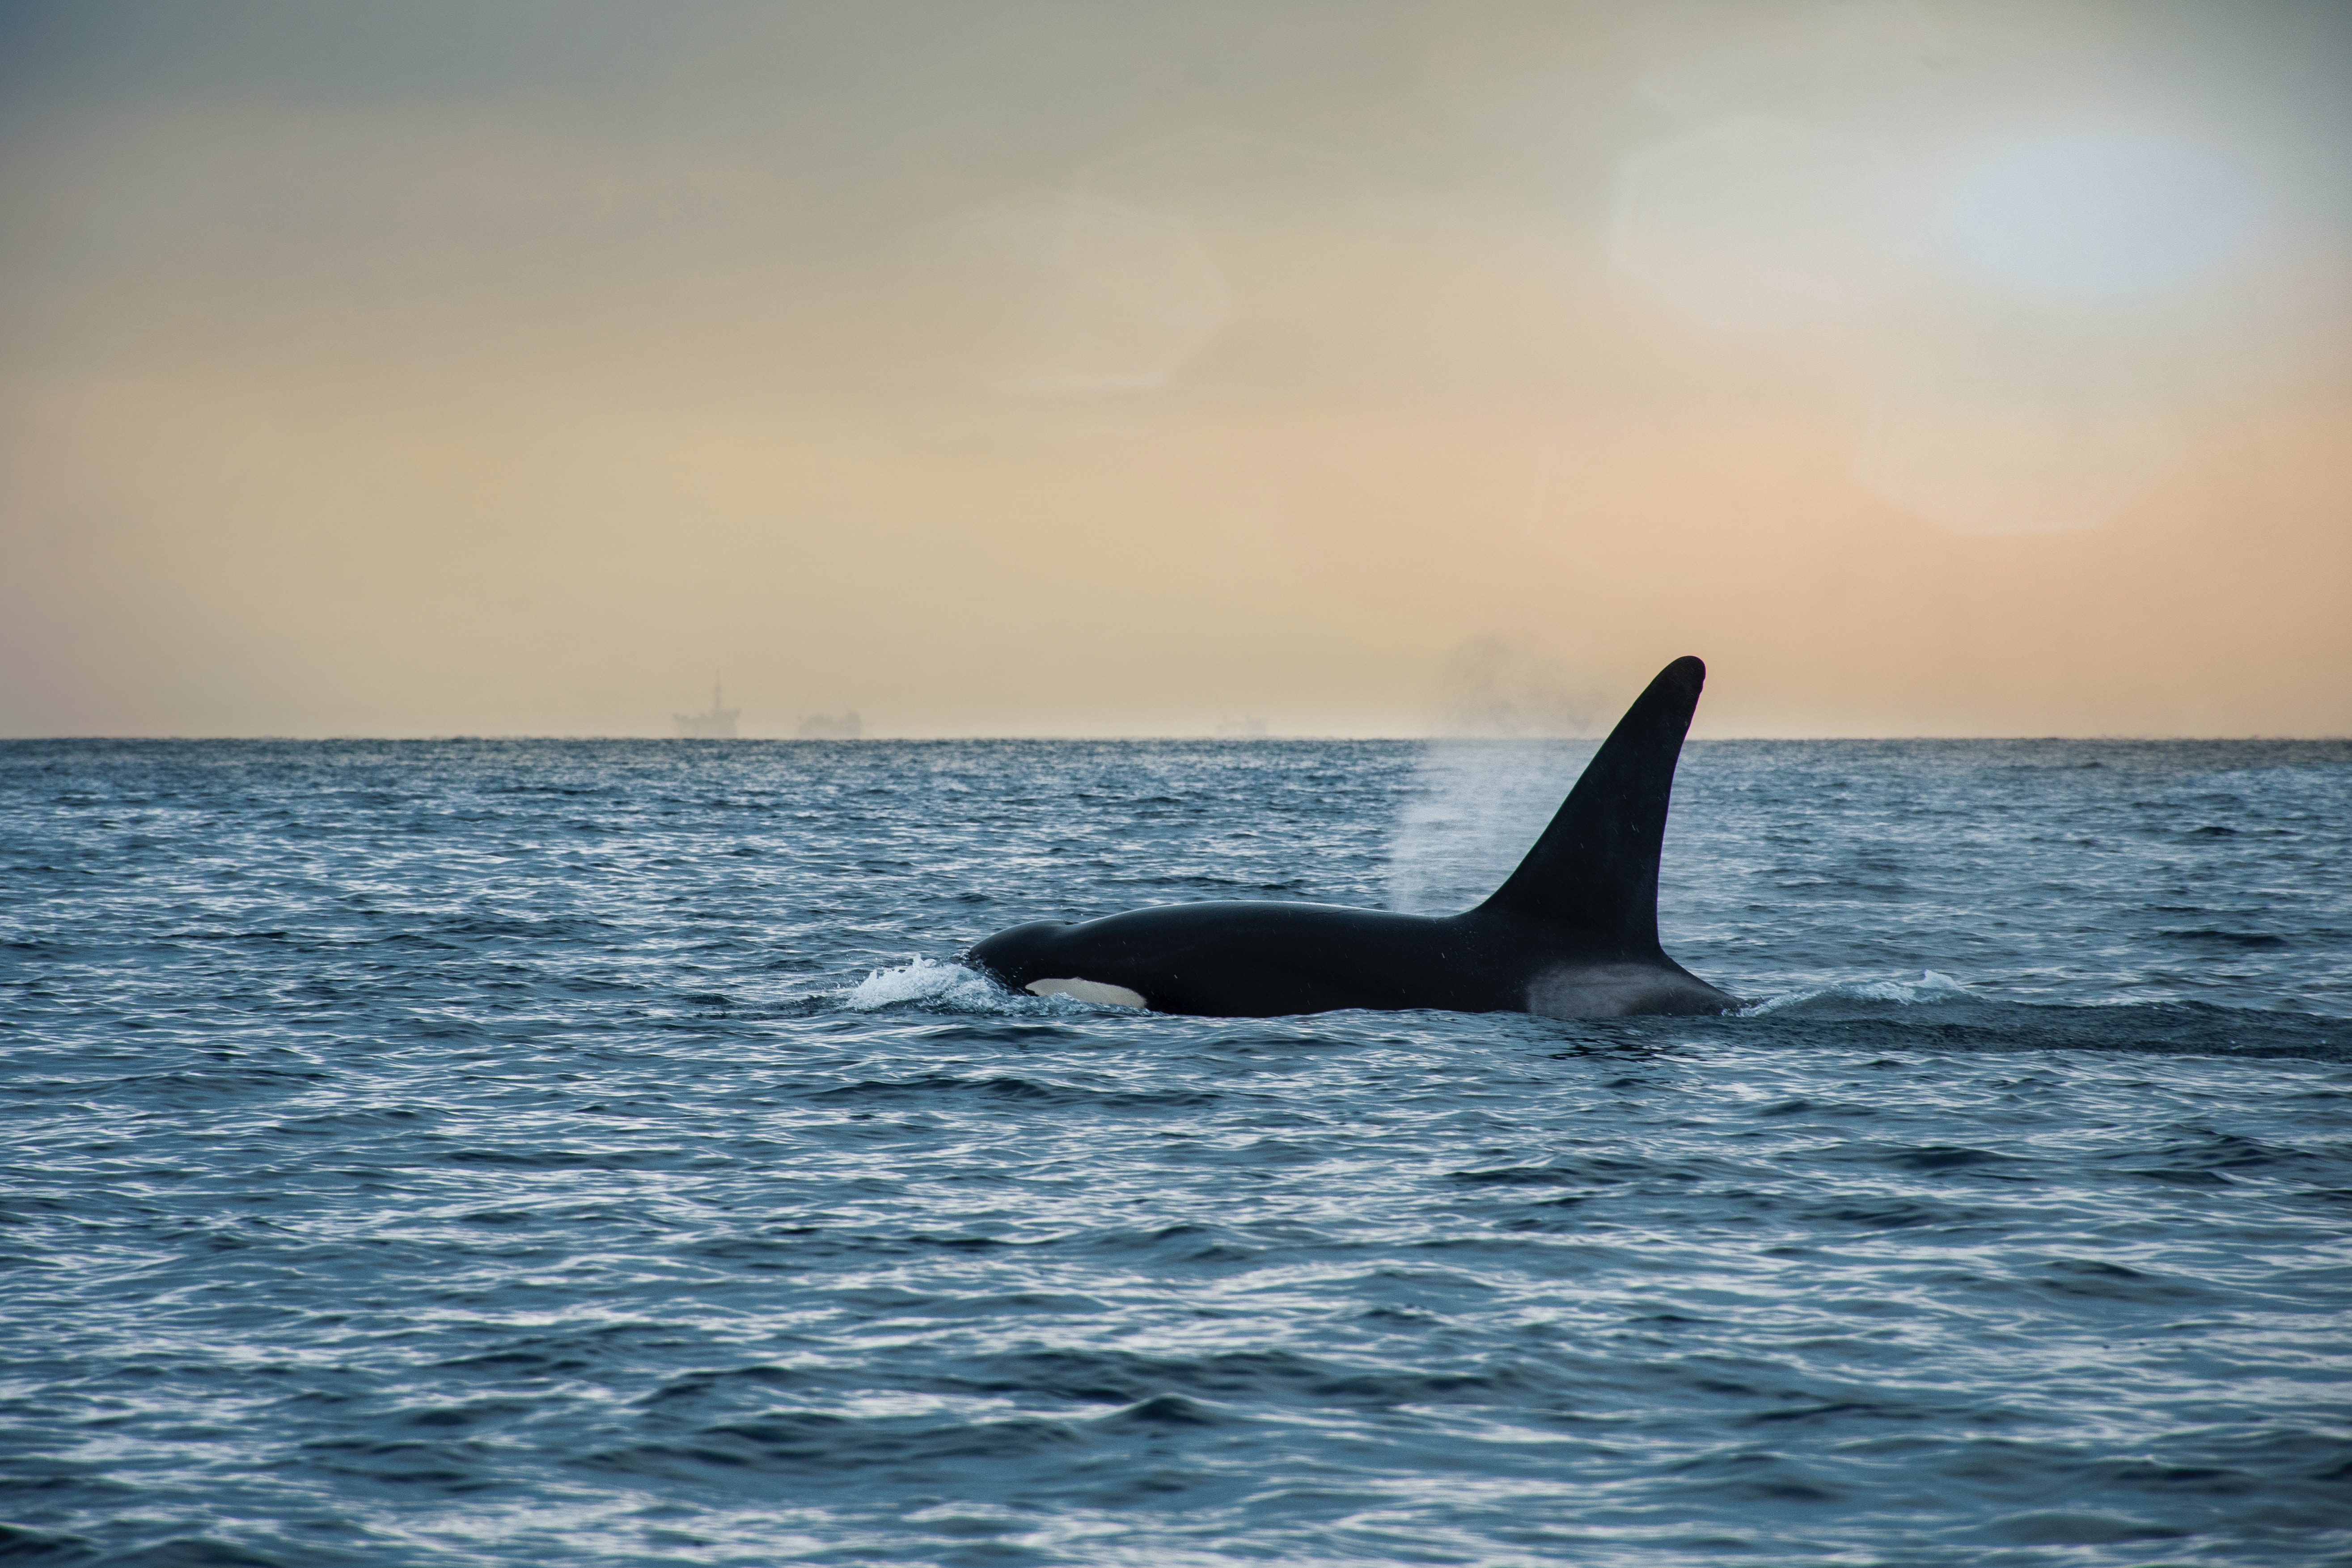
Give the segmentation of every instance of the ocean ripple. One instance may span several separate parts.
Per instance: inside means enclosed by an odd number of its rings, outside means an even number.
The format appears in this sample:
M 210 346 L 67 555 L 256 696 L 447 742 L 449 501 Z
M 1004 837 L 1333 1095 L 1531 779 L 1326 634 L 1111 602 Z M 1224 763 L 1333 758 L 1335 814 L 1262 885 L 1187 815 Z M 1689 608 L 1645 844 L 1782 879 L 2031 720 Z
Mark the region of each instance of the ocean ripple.
M 1751 1005 L 1731 1017 L 1570 1021 L 1427 1013 L 1194 1020 L 1003 991 L 954 960 L 993 928 L 1209 895 L 1438 909 L 1491 888 L 1543 821 L 1588 747 L 1364 742 L 666 744 L 660 742 L 0 743 L 0 1561 L 150 1564 L 880 1563 L 981 1564 L 1888 1563 L 2063 1568 L 2352 1560 L 2352 746 L 2280 743 L 1694 743 L 1685 760 L 1660 898 L 1669 951 Z

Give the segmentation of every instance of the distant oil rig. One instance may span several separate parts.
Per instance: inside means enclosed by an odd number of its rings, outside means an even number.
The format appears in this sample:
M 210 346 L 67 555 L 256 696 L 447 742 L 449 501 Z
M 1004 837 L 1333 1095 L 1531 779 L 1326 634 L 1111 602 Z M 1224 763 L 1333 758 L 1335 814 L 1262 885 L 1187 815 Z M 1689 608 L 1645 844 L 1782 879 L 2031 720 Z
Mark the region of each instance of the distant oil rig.
M 720 683 L 718 676 L 714 675 L 712 703 L 709 710 L 699 713 L 674 715 L 678 738 L 732 740 L 738 738 L 738 724 L 740 710 L 723 707 Z
M 741 710 L 723 706 L 723 689 L 719 676 L 714 674 L 711 706 L 704 712 L 674 714 L 673 718 L 679 739 L 734 740 L 739 738 L 738 724 Z M 803 715 L 798 723 L 797 733 L 803 739 L 860 740 L 863 732 L 862 718 L 854 709 L 836 714 Z

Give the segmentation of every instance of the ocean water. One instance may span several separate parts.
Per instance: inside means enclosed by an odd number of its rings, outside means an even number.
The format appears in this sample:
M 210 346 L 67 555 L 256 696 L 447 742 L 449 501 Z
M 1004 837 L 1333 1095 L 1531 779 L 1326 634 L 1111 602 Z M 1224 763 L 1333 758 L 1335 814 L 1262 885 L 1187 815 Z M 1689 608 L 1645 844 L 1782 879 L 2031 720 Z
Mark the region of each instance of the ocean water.
M 1499 881 L 1574 777 L 1589 744 L 435 742 L 6 742 L 0 766 L 0 1561 L 162 1564 L 2306 1563 L 2352 1561 L 2352 750 L 2339 743 L 1705 743 L 1686 751 L 1666 853 L 1662 925 L 1668 951 L 1753 1005 L 1730 1017 L 1587 1023 L 1426 1013 L 1204 1021 L 1003 994 L 953 964 L 966 942 L 1008 923 L 1211 897 L 1457 908 Z

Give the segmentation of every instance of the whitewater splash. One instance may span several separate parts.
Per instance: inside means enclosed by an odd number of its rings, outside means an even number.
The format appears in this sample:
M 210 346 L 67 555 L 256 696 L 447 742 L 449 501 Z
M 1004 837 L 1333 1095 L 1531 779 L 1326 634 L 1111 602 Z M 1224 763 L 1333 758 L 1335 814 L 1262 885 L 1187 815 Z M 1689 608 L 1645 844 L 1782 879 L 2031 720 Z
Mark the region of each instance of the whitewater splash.
M 849 1011 L 872 1012 L 892 1007 L 911 1006 L 941 1012 L 1019 1016 L 1087 1014 L 1128 1009 L 1100 1006 L 1064 995 L 1036 996 L 1007 990 L 982 974 L 960 964 L 939 963 L 917 954 L 906 964 L 872 971 L 863 982 L 836 994 Z
M 979 973 L 954 963 L 941 963 L 919 955 L 907 964 L 872 971 L 864 981 L 840 994 L 845 1005 L 854 1011 L 867 1012 L 910 1004 L 939 1003 L 959 1011 L 1006 1012 L 1016 999 Z

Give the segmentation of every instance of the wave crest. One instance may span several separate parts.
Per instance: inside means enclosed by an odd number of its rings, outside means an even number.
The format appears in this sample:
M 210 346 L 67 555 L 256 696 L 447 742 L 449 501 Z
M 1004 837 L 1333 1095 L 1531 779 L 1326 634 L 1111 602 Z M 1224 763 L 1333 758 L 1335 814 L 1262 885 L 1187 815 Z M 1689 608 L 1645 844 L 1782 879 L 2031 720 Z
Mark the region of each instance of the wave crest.
M 1948 1002 L 1969 996 L 1969 987 L 1949 975 L 1925 970 L 1916 981 L 1892 980 L 1852 981 L 1776 994 L 1739 1009 L 1739 1016 L 1758 1016 L 1819 1001 L 1863 1001 L 1908 1005 Z

